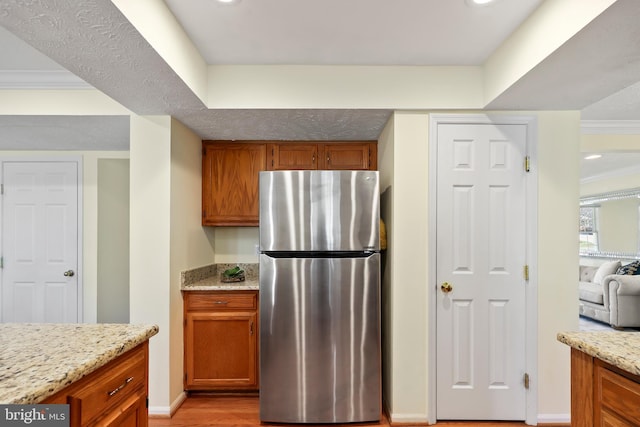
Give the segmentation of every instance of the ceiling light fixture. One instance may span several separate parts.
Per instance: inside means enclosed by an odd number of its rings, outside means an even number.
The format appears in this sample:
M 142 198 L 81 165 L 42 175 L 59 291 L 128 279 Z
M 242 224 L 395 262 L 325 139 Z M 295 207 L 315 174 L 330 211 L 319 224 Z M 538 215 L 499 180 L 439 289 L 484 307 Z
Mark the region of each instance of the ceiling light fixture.
M 593 155 L 588 155 L 583 158 L 586 160 L 592 160 L 597 159 L 602 157 L 602 155 L 600 154 L 591 154 Z
M 239 1 L 240 0 L 216 0 L 220 3 L 228 4 L 233 3 L 235 3 Z
M 496 1 L 497 0 L 466 0 L 467 4 L 471 6 L 485 6 L 490 4 Z

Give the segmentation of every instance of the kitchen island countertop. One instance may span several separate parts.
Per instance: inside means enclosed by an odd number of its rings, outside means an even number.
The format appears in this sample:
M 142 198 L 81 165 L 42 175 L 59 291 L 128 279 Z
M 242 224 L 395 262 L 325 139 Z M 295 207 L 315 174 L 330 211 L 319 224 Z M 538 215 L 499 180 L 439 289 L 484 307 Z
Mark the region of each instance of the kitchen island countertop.
M 42 401 L 142 343 L 158 333 L 158 327 L 154 325 L 110 324 L 34 324 L 6 323 L 0 325 L 0 404 L 34 404 Z
M 640 333 L 636 332 L 614 332 L 605 331 L 601 332 L 562 332 L 557 334 L 557 340 L 586 354 L 601 360 L 632 374 L 640 375 Z

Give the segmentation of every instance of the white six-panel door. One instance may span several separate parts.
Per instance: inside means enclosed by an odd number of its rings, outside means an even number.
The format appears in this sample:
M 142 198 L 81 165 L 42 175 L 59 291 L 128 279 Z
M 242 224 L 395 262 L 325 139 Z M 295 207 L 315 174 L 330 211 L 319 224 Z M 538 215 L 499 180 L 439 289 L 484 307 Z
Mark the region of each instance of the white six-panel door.
M 441 124 L 437 127 L 437 311 L 436 315 L 437 375 L 437 419 L 442 420 L 450 419 L 483 420 L 524 420 L 526 415 L 524 378 L 525 368 L 525 282 L 523 271 L 526 261 L 525 207 L 526 195 L 524 161 L 526 154 L 526 125 L 464 124 Z
M 79 322 L 78 282 L 78 162 L 30 162 L 8 161 L 2 163 L 2 175 L 4 191 L 2 198 L 2 250 L 3 262 L 1 286 L 1 318 L 3 322 Z

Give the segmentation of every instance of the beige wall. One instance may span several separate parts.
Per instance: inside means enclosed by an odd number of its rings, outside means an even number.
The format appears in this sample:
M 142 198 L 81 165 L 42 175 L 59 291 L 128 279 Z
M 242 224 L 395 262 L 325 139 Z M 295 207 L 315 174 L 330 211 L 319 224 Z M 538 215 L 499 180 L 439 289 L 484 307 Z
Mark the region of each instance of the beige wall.
M 98 159 L 98 201 L 97 274 L 97 323 L 129 323 L 129 159 Z
M 397 422 L 425 421 L 430 417 L 428 403 L 434 396 L 429 396 L 428 367 L 433 354 L 428 346 L 430 295 L 427 281 L 429 276 L 428 229 L 428 113 L 395 113 L 380 139 L 379 153 L 382 189 L 391 188 L 392 207 L 383 207 L 382 214 L 391 216 L 387 220 L 389 243 L 388 265 L 383 284 L 385 296 L 383 303 L 385 341 L 383 350 L 386 356 L 384 372 L 386 404 L 393 420 Z M 575 112 L 551 112 L 547 113 L 524 113 L 537 116 L 537 158 L 533 163 L 538 169 L 538 233 L 537 237 L 538 265 L 532 276 L 537 281 L 538 312 L 537 316 L 538 342 L 537 414 L 541 421 L 568 420 L 570 408 L 569 348 L 556 341 L 556 332 L 577 328 L 577 296 L 574 284 L 578 247 L 575 231 L 577 227 L 579 131 L 579 114 Z
M 181 345 L 171 339 L 170 249 L 170 220 L 171 202 L 170 198 L 171 142 L 171 119 L 167 116 L 131 116 L 130 134 L 130 323 L 151 323 L 159 326 L 159 333 L 150 339 L 149 376 L 149 412 L 168 412 L 171 403 L 170 382 L 172 345 Z
M 215 230 L 214 242 L 215 252 L 214 263 L 259 263 L 259 258 L 256 252 L 256 247 L 259 243 L 259 227 L 210 227 Z
M 174 118 L 171 122 L 171 156 L 170 261 L 169 285 L 170 305 L 170 372 L 169 398 L 174 407 L 183 392 L 183 313 L 182 296 L 180 290 L 180 273 L 185 270 L 213 263 L 214 256 L 213 243 L 214 227 L 201 227 L 201 184 L 202 148 L 200 138 Z
M 82 261 L 83 305 L 83 321 L 89 323 L 97 323 L 98 273 L 98 219 L 99 215 L 98 200 L 99 187 L 98 182 L 98 162 L 102 159 L 125 159 L 129 158 L 129 153 L 122 151 L 0 151 L 0 155 L 4 157 L 16 157 L 49 158 L 76 156 L 82 158 L 82 197 L 83 201 L 82 212 Z
M 536 112 L 538 119 L 538 268 L 538 413 L 541 421 L 561 420 L 570 415 L 570 375 L 569 348 L 556 340 L 556 335 L 559 331 L 576 329 L 578 320 L 578 300 L 576 282 L 578 259 L 578 240 L 576 234 L 578 227 L 579 167 L 580 117 L 578 112 Z
M 167 415 L 174 410 L 184 397 L 182 388 L 183 366 L 182 298 L 180 292 L 180 271 L 208 264 L 213 260 L 212 229 L 201 227 L 201 141 L 196 135 L 176 120 L 166 116 L 131 116 L 131 139 L 130 282 L 131 323 L 153 323 L 159 325 L 160 332 L 150 340 L 150 376 L 149 413 Z

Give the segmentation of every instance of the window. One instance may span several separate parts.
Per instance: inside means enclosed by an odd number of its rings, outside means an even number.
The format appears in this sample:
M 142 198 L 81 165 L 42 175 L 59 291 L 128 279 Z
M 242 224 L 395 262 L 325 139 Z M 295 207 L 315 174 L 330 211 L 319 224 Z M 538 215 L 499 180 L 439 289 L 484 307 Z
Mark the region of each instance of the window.
M 580 252 L 595 252 L 599 251 L 598 238 L 597 215 L 597 206 L 587 206 L 585 207 L 580 207 L 580 223 L 579 227 L 580 245 Z

